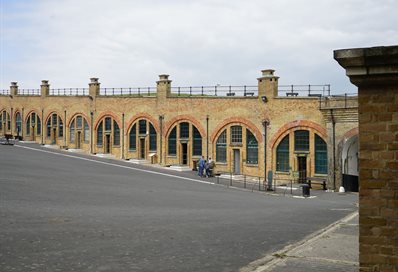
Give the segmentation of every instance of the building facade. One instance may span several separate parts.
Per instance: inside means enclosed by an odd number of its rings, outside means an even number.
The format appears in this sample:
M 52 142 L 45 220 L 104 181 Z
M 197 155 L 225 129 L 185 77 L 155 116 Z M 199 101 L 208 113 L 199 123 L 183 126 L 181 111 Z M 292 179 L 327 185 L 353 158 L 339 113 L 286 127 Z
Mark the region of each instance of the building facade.
M 358 130 L 357 97 L 331 96 L 329 85 L 279 86 L 274 70 L 263 70 L 255 86 L 173 87 L 168 75 L 160 75 L 155 87 L 141 88 L 101 88 L 97 78 L 92 78 L 88 88 L 68 89 L 51 89 L 48 80 L 43 80 L 40 89 L 19 89 L 16 82 L 12 82 L 9 90 L 2 90 L 0 96 L 0 133 L 16 136 L 24 140 L 71 149 L 78 149 L 93 154 L 107 154 L 116 158 L 134 160 L 143 160 L 163 165 L 185 165 L 193 168 L 195 162 L 202 156 L 214 158 L 216 165 L 216 171 L 264 177 L 271 170 L 276 181 L 291 178 L 298 175 L 301 180 L 307 177 L 327 178 L 329 189 L 335 189 L 342 184 L 344 174 L 358 176 L 356 166 L 358 153 L 357 138 Z

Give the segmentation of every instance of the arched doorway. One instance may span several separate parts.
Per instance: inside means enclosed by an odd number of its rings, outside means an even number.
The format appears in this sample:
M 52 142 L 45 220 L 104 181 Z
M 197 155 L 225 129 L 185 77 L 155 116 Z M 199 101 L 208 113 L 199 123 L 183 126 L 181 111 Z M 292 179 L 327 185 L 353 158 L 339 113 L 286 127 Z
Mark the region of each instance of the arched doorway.
M 354 135 L 345 142 L 343 147 L 342 154 L 342 177 L 343 175 L 342 185 L 346 191 L 358 192 L 359 185 L 358 182 L 358 135 Z

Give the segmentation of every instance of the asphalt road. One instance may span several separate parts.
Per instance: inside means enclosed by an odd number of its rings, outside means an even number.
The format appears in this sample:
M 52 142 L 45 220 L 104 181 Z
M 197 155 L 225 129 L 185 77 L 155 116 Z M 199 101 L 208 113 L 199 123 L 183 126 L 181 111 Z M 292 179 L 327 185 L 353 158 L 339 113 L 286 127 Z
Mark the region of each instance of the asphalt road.
M 233 189 L 221 186 L 200 183 L 194 173 L 180 174 L 193 179 L 180 179 L 178 173 L 136 166 L 121 161 L 107 160 L 43 148 L 37 145 L 23 145 L 43 150 L 47 152 L 14 146 L 0 146 L 0 271 L 207 271 L 235 271 L 266 254 L 298 240 L 352 212 L 357 195 L 324 193 L 312 199 L 298 199 L 290 197 L 266 195 L 262 193 Z M 164 172 L 170 175 L 165 175 L 142 171 L 142 169 Z

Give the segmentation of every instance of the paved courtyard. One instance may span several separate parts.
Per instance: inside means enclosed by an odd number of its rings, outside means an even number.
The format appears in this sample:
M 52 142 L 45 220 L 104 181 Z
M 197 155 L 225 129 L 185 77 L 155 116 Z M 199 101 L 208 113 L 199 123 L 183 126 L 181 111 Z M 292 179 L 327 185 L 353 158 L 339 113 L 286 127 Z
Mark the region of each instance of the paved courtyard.
M 356 210 L 357 194 L 317 193 L 315 198 L 307 199 L 270 195 L 203 183 L 193 172 L 181 173 L 137 165 L 121 161 L 104 159 L 49 149 L 34 144 L 16 146 L 0 146 L 0 271 L 225 271 L 236 271 L 250 263 L 299 240 L 349 214 Z

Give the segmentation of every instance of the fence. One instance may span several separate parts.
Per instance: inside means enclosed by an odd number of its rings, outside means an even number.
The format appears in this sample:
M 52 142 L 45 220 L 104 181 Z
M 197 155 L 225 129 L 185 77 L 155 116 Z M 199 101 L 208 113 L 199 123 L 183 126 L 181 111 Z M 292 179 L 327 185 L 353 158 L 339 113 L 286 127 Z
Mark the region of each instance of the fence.
M 326 109 L 345 108 L 343 109 L 352 108 L 357 108 L 358 106 L 358 94 L 356 93 L 344 93 L 346 94 L 328 96 L 320 98 L 320 109 Z
M 172 95 L 179 96 L 189 96 L 187 97 L 196 96 L 220 96 L 235 97 L 254 96 L 258 96 L 258 86 L 246 86 L 248 85 L 240 86 L 223 86 L 217 85 L 215 86 L 200 86 L 178 87 L 172 87 L 171 90 Z
M 49 91 L 49 95 L 54 96 L 86 96 L 90 93 L 89 92 L 88 88 L 61 88 L 59 89 L 50 89 Z
M 225 173 L 220 173 L 215 176 L 215 183 L 218 184 L 224 185 L 228 187 L 233 187 L 245 189 L 253 191 L 267 191 L 273 193 L 286 195 L 285 194 L 300 196 L 302 196 L 302 184 L 297 183 L 297 180 L 291 179 L 283 179 L 279 178 L 273 179 L 272 184 L 268 184 L 264 182 L 264 178 L 259 176 L 239 175 L 234 175 L 229 172 L 223 172 Z
M 36 96 L 40 96 L 41 94 L 41 90 L 39 89 L 18 89 L 18 95 Z
M 10 90 L 0 90 L 0 95 L 10 95 Z
M 156 87 L 136 87 L 132 88 L 128 87 L 130 88 L 100 88 L 100 95 L 107 96 L 156 96 L 157 91 Z
M 326 96 L 330 96 L 330 84 L 327 84 L 323 85 L 279 85 L 278 88 L 278 96 L 296 97 L 299 96 L 317 97 Z

